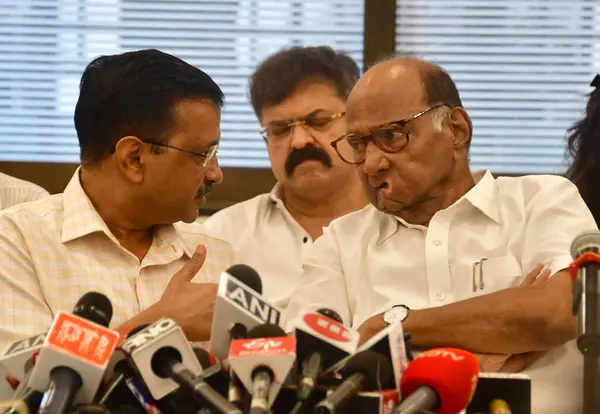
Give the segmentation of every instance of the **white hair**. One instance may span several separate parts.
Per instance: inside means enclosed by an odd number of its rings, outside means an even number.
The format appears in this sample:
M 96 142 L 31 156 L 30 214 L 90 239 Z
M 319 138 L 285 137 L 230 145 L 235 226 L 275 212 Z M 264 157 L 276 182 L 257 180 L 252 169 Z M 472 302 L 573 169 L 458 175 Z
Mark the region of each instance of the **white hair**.
M 442 131 L 444 121 L 449 113 L 449 109 L 446 105 L 442 105 L 432 111 L 431 118 L 433 122 L 434 129 L 437 133 Z

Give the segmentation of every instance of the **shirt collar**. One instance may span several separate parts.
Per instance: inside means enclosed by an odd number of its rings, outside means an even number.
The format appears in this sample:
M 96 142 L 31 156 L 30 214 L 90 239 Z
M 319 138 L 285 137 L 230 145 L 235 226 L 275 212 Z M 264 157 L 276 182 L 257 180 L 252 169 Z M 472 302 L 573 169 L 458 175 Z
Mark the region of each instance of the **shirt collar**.
M 497 191 L 495 179 L 489 170 L 476 171 L 472 174 L 476 183 L 474 187 L 452 205 L 457 205 L 465 200 L 495 222 L 501 224 L 500 214 L 497 197 Z M 399 217 L 382 213 L 384 216 L 380 222 L 380 228 L 377 246 L 397 232 L 399 227 L 427 229 L 424 226 L 411 224 Z
M 272 189 L 269 194 L 269 198 L 274 204 L 279 205 L 283 202 L 281 197 L 282 193 L 282 187 L 280 183 L 276 181 L 276 183 Z
M 108 236 L 115 244 L 120 244 L 97 211 L 82 187 L 79 176 L 81 167 L 79 167 L 74 174 L 64 191 L 63 196 L 63 220 L 61 241 L 64 243 L 98 232 L 102 232 Z M 154 242 L 158 244 L 158 247 L 165 247 L 171 245 L 176 254 L 183 252 L 190 257 L 193 255 L 193 250 L 182 242 L 179 233 L 173 224 L 159 225 L 154 235 Z
M 498 224 L 501 224 L 500 210 L 499 210 L 497 189 L 495 179 L 489 170 L 483 170 L 472 173 L 476 184 L 470 191 L 465 194 L 464 198 L 480 211 Z

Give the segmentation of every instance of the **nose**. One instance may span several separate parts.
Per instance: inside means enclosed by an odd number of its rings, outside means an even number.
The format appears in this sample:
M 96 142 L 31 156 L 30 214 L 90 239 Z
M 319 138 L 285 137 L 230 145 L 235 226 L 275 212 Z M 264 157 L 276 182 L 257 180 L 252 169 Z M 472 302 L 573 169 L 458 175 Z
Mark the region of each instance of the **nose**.
M 290 140 L 290 145 L 293 150 L 298 149 L 304 148 L 309 144 L 316 144 L 316 141 L 312 135 L 312 130 L 304 124 L 300 124 L 294 126 L 290 132 L 291 135 Z
M 220 184 L 223 180 L 224 176 L 222 170 L 219 165 L 217 157 L 216 158 L 216 154 L 208 163 L 206 167 L 206 179 L 216 184 Z
M 362 165 L 362 169 L 365 174 L 370 176 L 375 175 L 379 173 L 388 169 L 390 165 L 383 151 L 379 148 L 370 140 L 367 144 L 366 150 L 365 159 Z

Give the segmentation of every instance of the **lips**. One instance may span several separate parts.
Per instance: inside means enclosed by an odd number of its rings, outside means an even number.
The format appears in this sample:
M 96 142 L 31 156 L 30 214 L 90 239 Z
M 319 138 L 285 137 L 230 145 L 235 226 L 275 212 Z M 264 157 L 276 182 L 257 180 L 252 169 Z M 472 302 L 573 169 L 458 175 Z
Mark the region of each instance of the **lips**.
M 374 188 L 377 190 L 387 189 L 389 187 L 389 183 L 386 181 L 375 180 L 371 180 L 369 184 Z

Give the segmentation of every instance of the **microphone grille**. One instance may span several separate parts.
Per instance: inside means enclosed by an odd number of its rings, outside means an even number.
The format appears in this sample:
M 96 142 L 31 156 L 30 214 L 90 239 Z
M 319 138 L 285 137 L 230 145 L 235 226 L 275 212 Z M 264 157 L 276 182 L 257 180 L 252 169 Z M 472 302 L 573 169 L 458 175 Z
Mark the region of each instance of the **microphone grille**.
M 393 368 L 390 360 L 383 355 L 370 350 L 366 350 L 358 353 L 349 359 L 339 373 L 345 378 L 357 373 L 362 373 L 365 377 L 363 391 L 370 391 L 394 388 L 394 379 Z
M 316 312 L 333 320 L 341 324 L 343 324 L 343 322 L 341 316 L 335 311 L 331 309 L 327 308 L 321 308 L 316 311 Z
M 227 273 L 234 277 L 239 281 L 252 289 L 258 293 L 262 295 L 262 283 L 261 279 L 259 275 L 252 267 L 242 264 L 236 264 L 227 269 L 226 273 Z
M 255 338 L 282 337 L 286 335 L 285 331 L 279 326 L 274 324 L 262 324 L 256 326 L 248 331 L 247 338 L 251 339 Z
M 577 259 L 582 254 L 587 252 L 600 253 L 600 231 L 596 230 L 590 230 L 592 231 L 587 231 L 578 235 L 572 243 L 571 248 L 571 254 L 574 259 Z
M 105 327 L 108 327 L 113 315 L 113 307 L 108 297 L 101 293 L 97 292 L 88 292 L 79 299 L 73 310 L 73 314 Z

